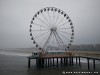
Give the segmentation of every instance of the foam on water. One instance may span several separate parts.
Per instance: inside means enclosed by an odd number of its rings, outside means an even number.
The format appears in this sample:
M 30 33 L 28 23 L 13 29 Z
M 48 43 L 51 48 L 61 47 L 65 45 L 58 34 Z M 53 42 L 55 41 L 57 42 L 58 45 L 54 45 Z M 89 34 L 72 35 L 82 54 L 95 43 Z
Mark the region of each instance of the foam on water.
M 11 52 L 7 51 L 0 51 L 0 54 L 7 55 L 20 56 L 30 56 L 32 54 L 30 53 L 23 53 L 17 52 L 13 52 L 9 51 Z
M 80 58 L 81 63 L 87 63 L 87 59 L 85 58 Z M 100 61 L 99 60 L 95 60 L 96 62 L 96 64 L 100 64 Z M 93 64 L 93 60 L 89 60 L 89 63 Z M 76 59 L 72 60 L 75 62 L 76 62 Z M 78 59 L 77 59 L 77 61 L 80 61 Z M 77 62 L 77 63 L 78 63 L 78 62 Z

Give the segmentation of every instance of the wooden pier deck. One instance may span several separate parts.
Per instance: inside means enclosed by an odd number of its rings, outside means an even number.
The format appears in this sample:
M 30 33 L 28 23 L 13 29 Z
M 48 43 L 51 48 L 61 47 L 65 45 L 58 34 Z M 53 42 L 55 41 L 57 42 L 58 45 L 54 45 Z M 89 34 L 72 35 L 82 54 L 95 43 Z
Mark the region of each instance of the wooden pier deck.
M 90 51 L 70 51 L 68 52 L 56 54 L 52 53 L 47 54 L 49 53 L 40 53 L 39 57 L 35 57 L 31 56 L 27 57 L 28 59 L 28 68 L 30 68 L 31 59 L 36 59 L 36 65 L 37 67 L 41 67 L 48 66 L 49 67 L 52 59 L 52 63 L 53 67 L 54 65 L 58 66 L 59 62 L 58 61 L 59 58 L 61 62 L 60 61 L 61 66 L 63 62 L 64 66 L 65 65 L 69 63 L 70 66 L 73 66 L 73 58 L 76 58 L 76 64 L 79 63 L 79 67 L 81 65 L 81 61 L 80 58 L 84 58 L 87 59 L 87 63 L 88 69 L 90 69 L 90 65 L 89 60 L 93 60 L 93 67 L 95 70 L 95 64 L 96 66 L 95 61 L 96 60 L 100 60 L 100 52 L 96 52 L 92 51 L 94 52 Z M 54 59 L 56 59 L 56 64 L 54 60 Z

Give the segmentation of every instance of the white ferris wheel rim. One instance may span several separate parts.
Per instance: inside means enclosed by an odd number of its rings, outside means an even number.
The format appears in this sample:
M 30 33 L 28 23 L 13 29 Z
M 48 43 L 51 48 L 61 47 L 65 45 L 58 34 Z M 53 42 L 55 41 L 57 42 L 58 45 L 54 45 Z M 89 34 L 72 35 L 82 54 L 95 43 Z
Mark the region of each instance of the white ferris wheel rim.
M 33 40 L 33 44 L 37 45 L 35 46 L 37 47 L 41 50 L 46 50 L 44 51 L 50 50 L 48 49 L 50 46 L 55 49 L 51 49 L 52 50 L 56 49 L 57 50 L 68 50 L 69 47 L 73 41 L 74 37 L 74 27 L 72 21 L 68 15 L 63 11 L 57 8 L 53 7 L 47 7 L 45 8 L 44 8 L 38 11 L 34 16 L 31 21 L 30 30 L 29 30 L 30 32 L 31 40 Z M 65 21 L 64 22 L 64 23 L 61 22 Z M 66 37 L 71 37 L 69 38 Z M 51 41 L 52 38 L 52 43 Z M 44 43 L 42 42 L 45 41 Z M 58 44 L 58 49 L 57 47 Z

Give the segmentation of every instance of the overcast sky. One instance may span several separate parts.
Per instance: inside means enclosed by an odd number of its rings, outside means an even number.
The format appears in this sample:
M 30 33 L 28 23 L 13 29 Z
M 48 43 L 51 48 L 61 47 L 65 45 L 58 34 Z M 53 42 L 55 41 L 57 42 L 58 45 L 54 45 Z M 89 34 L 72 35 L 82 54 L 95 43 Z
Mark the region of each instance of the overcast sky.
M 33 47 L 32 41 L 30 39 L 29 32 L 29 28 L 30 22 L 34 14 L 39 10 L 46 7 L 55 7 L 61 9 L 67 13 L 70 17 L 74 25 L 75 31 L 75 38 L 73 44 L 100 44 L 100 0 L 0 0 L 0 48 L 20 48 L 29 47 Z

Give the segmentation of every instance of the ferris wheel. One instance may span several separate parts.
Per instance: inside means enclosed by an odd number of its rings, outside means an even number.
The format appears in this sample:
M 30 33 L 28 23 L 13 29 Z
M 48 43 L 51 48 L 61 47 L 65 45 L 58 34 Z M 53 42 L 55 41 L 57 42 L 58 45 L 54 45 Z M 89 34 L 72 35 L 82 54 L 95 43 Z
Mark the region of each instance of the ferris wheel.
M 54 7 L 48 7 L 44 8 L 38 11 L 33 17 L 31 21 L 30 27 L 30 31 L 29 29 L 30 33 L 31 39 L 36 46 L 37 48 L 38 46 L 39 50 L 45 50 L 43 51 L 54 50 L 66 50 L 64 51 L 68 50 L 69 47 L 73 41 L 74 37 L 74 27 L 72 21 L 68 15 L 62 10 Z

